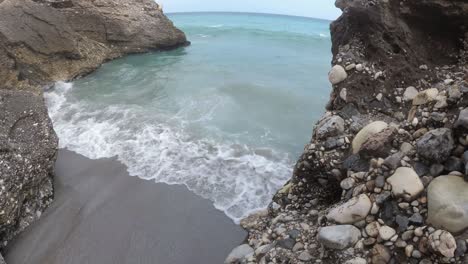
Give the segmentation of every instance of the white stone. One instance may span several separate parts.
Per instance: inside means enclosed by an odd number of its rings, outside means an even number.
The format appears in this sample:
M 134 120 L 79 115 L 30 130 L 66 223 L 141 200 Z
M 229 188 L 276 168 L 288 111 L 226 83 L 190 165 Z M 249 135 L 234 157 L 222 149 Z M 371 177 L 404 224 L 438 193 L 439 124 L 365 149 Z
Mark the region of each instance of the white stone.
M 253 254 L 254 252 L 254 250 L 247 244 L 243 244 L 233 249 L 224 262 L 226 264 L 230 264 L 237 263 Z
M 360 239 L 361 233 L 359 229 L 354 226 L 350 225 L 338 225 L 336 226 L 330 226 L 324 227 L 319 230 L 318 237 L 318 241 L 324 246 L 328 248 L 341 250 L 353 246 Z
M 342 181 L 341 181 L 340 185 L 343 190 L 348 190 L 352 188 L 355 184 L 355 180 L 353 178 L 349 177 L 350 178 L 347 178 Z
M 352 63 L 350 64 L 345 67 L 346 71 L 348 71 L 354 69 L 356 66 L 356 64 Z
M 415 87 L 411 86 L 409 87 L 407 87 L 403 95 L 403 100 L 406 101 L 410 101 L 414 99 L 417 95 L 419 93 L 418 91 Z
M 449 232 L 442 230 L 437 230 L 429 236 L 429 241 L 431 246 L 434 251 L 438 252 L 444 256 L 448 258 L 450 258 L 454 257 L 454 254 L 457 247 L 456 242 L 453 236 Z
M 419 105 L 423 105 L 427 103 L 435 100 L 439 92 L 438 92 L 437 88 L 431 88 L 418 93 L 414 99 L 413 100 L 413 105 L 417 106 Z
M 391 239 L 396 233 L 395 229 L 392 228 L 388 226 L 381 226 L 379 230 L 379 235 L 383 240 L 387 241 Z
M 341 89 L 341 90 L 339 95 L 342 100 L 346 102 L 347 102 L 347 90 L 348 89 L 345 88 Z
M 364 70 L 364 68 L 362 64 L 357 64 L 356 66 L 356 70 L 360 72 Z
M 339 83 L 345 80 L 348 76 L 345 69 L 340 65 L 337 65 L 333 66 L 329 73 L 329 81 L 334 85 Z
M 458 176 L 439 176 L 431 182 L 428 188 L 428 223 L 429 223 L 436 227 L 445 229 L 445 230 L 456 233 L 460 232 L 468 228 L 468 182 L 465 182 L 464 179 Z
M 328 213 L 327 218 L 338 223 L 343 224 L 349 224 L 357 222 L 366 218 L 370 211 L 372 206 L 372 203 L 369 198 L 366 194 L 362 194 L 357 197 L 353 198 L 347 202 L 339 206 L 334 208 Z
M 387 179 L 387 181 L 392 187 L 392 191 L 393 195 L 397 197 L 406 196 L 411 196 L 409 197 L 414 198 L 418 195 L 424 190 L 424 186 L 419 177 L 417 173 L 411 168 L 403 167 L 399 167 L 392 176 Z
M 382 121 L 376 121 L 374 122 L 369 124 L 360 130 L 353 140 L 352 144 L 353 152 L 354 154 L 358 153 L 363 143 L 368 139 L 374 135 L 382 131 L 388 127 L 388 124 Z
M 380 93 L 376 96 L 376 98 L 378 101 L 382 101 L 383 97 L 383 95 L 384 94 Z
M 356 258 L 346 261 L 345 264 L 367 264 L 367 260 L 363 258 L 357 257 Z

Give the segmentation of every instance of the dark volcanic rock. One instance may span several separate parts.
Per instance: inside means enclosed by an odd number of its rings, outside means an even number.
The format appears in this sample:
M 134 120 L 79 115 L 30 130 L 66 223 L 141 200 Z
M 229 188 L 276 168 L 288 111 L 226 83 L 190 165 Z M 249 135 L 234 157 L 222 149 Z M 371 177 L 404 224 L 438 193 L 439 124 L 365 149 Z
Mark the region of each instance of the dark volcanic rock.
M 0 236 L 2 244 L 24 228 L 38 217 L 51 201 L 53 197 L 52 177 L 58 142 L 57 136 L 54 132 L 42 97 L 36 96 L 29 92 L 0 90 L 0 181 L 1 185 L 0 194 Z
M 59 80 L 68 80 L 89 73 L 106 61 L 130 53 L 137 53 L 160 49 L 165 49 L 183 45 L 187 42 L 184 33 L 174 27 L 171 21 L 167 19 L 155 2 L 151 0 L 141 0 L 137 1 L 123 0 L 114 1 L 98 0 L 91 1 L 83 0 L 54 1 L 50 0 L 5 0 L 0 2 L 0 82 L 3 88 L 12 89 L 35 87 Z
M 420 156 L 428 160 L 438 162 L 443 162 L 448 159 L 454 147 L 454 141 L 451 130 L 447 128 L 438 128 L 440 129 L 435 129 L 428 132 L 422 137 L 417 141 L 417 151 Z

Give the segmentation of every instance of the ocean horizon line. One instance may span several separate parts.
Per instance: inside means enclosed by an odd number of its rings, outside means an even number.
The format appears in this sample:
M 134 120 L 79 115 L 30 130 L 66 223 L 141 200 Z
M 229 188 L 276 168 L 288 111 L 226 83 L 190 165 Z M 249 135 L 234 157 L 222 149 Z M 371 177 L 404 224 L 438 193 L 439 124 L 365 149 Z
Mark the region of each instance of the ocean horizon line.
M 166 15 L 188 14 L 232 14 L 232 15 L 236 14 L 255 15 L 272 16 L 289 17 L 296 18 L 300 18 L 314 20 L 319 20 L 323 21 L 332 22 L 333 20 L 323 18 L 311 17 L 295 15 L 291 15 L 274 13 L 254 12 L 231 11 L 230 11 L 189 11 L 185 12 L 165 12 Z

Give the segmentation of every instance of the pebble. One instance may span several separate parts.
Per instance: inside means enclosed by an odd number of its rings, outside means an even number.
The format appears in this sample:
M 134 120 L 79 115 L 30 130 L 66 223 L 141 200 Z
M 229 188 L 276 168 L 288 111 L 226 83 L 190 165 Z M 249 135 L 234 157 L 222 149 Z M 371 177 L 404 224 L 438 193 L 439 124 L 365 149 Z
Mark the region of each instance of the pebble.
M 381 226 L 379 230 L 379 236 L 384 240 L 390 240 L 396 233 L 396 231 L 392 228 L 388 226 Z

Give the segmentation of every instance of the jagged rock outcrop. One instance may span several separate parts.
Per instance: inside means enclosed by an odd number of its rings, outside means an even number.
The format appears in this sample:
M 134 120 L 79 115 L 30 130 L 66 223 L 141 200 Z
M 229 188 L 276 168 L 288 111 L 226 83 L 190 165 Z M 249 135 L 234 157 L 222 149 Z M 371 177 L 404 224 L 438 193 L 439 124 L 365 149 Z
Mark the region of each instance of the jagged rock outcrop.
M 4 89 L 28 89 L 49 84 L 55 81 L 72 79 L 91 72 L 106 61 L 130 53 L 137 53 L 171 48 L 186 44 L 186 38 L 183 32 L 174 27 L 171 21 L 167 19 L 155 2 L 150 0 L 118 0 L 114 1 L 100 0 L 87 1 L 83 0 L 5 0 L 0 3 L 0 83 Z
M 468 129 L 464 124 L 468 99 L 468 2 L 464 0 L 379 1 L 371 0 L 337 0 L 336 5 L 344 12 L 331 26 L 333 46 L 333 65 L 329 78 L 333 88 L 325 119 L 319 121 L 312 138 L 295 166 L 292 178 L 282 190 L 278 192 L 267 210 L 251 216 L 240 223 L 249 231 L 248 243 L 255 249 L 266 244 L 275 245 L 287 239 L 293 250 L 273 245 L 268 252 L 245 259 L 245 263 L 304 263 L 299 257 L 304 251 L 312 256 L 306 263 L 351 263 L 355 260 L 371 263 L 467 263 L 467 231 L 452 233 L 442 229 L 446 225 L 442 223 L 432 226 L 427 216 L 441 213 L 439 203 L 428 206 L 428 202 L 438 199 L 427 189 L 433 179 L 441 175 L 452 175 L 468 181 Z M 363 236 L 347 250 L 335 250 L 320 242 L 316 234 L 327 235 L 325 226 L 334 226 L 350 213 L 345 206 L 366 195 L 370 202 L 365 211 L 360 211 L 356 222 L 341 221 L 359 228 Z M 340 129 L 340 133 L 324 134 L 322 125 L 334 119 L 344 119 L 344 129 Z M 454 204 L 458 206 L 446 211 L 462 220 L 463 209 L 455 195 L 447 195 L 444 204 Z M 438 212 L 427 212 L 435 207 Z M 451 192 L 445 186 L 442 192 Z M 337 202 L 344 205 L 336 207 Z
M 7 241 L 40 216 L 53 198 L 53 168 L 58 145 L 58 141 L 52 127 L 42 95 L 43 89 L 57 81 L 71 80 L 91 72 L 106 61 L 128 54 L 173 48 L 188 44 L 185 35 L 168 20 L 153 0 L 0 0 L 0 249 L 5 246 Z

